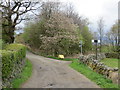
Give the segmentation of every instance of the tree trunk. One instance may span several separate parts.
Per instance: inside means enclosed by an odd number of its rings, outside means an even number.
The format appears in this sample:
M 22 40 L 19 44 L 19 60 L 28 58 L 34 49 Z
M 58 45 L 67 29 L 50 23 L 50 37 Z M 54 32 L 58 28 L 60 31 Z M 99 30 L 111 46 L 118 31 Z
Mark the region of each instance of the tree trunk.
M 12 18 L 10 13 L 9 20 L 8 18 L 9 22 L 8 21 L 9 29 L 9 36 L 10 38 L 9 43 L 14 43 L 14 36 L 15 26 L 13 24 Z
M 10 44 L 10 43 L 14 43 L 14 39 L 15 39 L 14 35 L 15 27 L 11 27 L 7 26 L 9 27 L 3 27 L 2 30 L 2 37 L 3 41 Z
M 10 26 L 9 33 L 10 31 L 9 36 L 9 42 L 7 43 L 11 44 L 9 43 L 14 43 L 15 36 L 14 38 L 14 36 L 15 26 Z

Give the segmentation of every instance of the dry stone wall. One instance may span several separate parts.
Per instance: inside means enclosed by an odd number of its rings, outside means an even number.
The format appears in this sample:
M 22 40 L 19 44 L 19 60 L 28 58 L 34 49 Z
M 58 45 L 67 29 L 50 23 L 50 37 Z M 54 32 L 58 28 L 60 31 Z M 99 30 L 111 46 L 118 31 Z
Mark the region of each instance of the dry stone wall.
M 110 78 L 114 83 L 118 83 L 118 68 L 112 68 L 105 65 L 105 64 L 99 61 L 105 58 L 106 58 L 105 54 L 98 54 L 97 58 L 99 59 L 97 60 L 96 61 L 96 56 L 93 54 L 91 54 L 87 56 L 82 56 L 84 55 L 80 56 L 79 61 L 87 65 L 88 66 L 94 71 L 105 76 L 106 78 Z M 114 73 L 115 76 L 113 76 Z

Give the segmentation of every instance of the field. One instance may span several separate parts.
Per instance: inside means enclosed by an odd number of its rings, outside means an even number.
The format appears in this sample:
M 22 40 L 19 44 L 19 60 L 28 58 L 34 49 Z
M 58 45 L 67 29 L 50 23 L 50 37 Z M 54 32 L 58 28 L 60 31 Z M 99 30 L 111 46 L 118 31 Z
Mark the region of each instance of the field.
M 106 58 L 100 61 L 102 62 L 106 65 L 113 68 L 118 67 L 118 59 L 108 58 Z

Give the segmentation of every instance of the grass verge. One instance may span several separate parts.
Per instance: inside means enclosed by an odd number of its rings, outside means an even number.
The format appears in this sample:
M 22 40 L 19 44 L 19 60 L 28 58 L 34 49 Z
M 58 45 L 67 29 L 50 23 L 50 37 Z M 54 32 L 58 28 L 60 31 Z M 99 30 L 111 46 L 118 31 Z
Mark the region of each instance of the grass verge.
M 18 78 L 14 79 L 12 83 L 13 88 L 20 88 L 20 87 L 23 83 L 29 79 L 32 74 L 32 64 L 27 58 L 26 63 L 26 64 L 24 68 L 23 69 L 22 73 L 20 73 Z
M 106 58 L 100 61 L 102 62 L 106 65 L 113 68 L 118 67 L 118 59 L 108 58 Z
M 89 79 L 94 82 L 102 88 L 117 88 L 113 90 L 115 90 L 119 87 L 117 86 L 119 85 L 113 84 L 111 80 L 106 78 L 102 75 L 95 72 L 88 67 L 82 63 L 79 63 L 77 59 L 77 61 L 74 60 L 70 65 L 70 67 L 71 67 L 77 71 L 84 75 Z

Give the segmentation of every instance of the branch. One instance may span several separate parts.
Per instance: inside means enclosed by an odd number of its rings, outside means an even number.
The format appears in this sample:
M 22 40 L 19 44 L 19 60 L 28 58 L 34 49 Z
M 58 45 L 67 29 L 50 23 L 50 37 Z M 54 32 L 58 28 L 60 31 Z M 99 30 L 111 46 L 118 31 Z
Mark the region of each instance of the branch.
M 13 14 L 18 12 L 22 4 L 20 2 L 19 5 L 16 7 L 18 7 L 16 11 L 13 10 L 12 13 Z
M 18 21 L 20 22 L 15 23 L 15 25 L 20 24 L 23 20 L 27 20 L 26 19 L 22 19 L 22 18 Z
M 37 15 L 35 12 L 31 11 L 34 15 L 38 16 L 39 16 L 39 14 Z
M 8 8 L 8 7 L 1 4 L 0 3 L 0 7 L 4 8 Z
M 23 15 L 23 14 L 28 12 L 29 11 L 35 10 L 37 9 L 32 9 L 32 8 L 28 10 L 26 10 L 18 15 Z
M 17 9 L 17 7 L 19 3 L 20 2 L 15 2 L 15 4 L 11 10 L 12 11 L 16 10 L 15 9 L 16 7 Z
M 19 13 L 18 12 L 16 13 L 17 15 L 13 22 L 14 24 L 15 25 L 19 17 Z
M 25 10 L 18 15 L 21 15 L 28 12 L 29 11 L 38 10 L 36 9 L 41 8 L 39 7 L 34 9 L 32 8 L 36 6 L 35 5 L 39 3 L 40 2 L 36 2 L 32 3 L 34 2 L 29 2 L 29 4 L 27 5 L 23 5 L 25 8 Z M 27 1 L 26 3 L 28 3 Z M 24 4 L 25 4 L 25 3 L 24 2 Z M 29 8 L 29 9 L 28 10 L 28 8 Z

